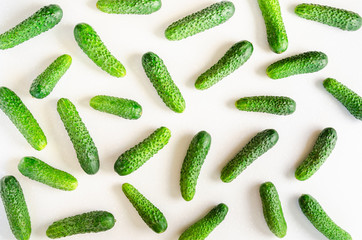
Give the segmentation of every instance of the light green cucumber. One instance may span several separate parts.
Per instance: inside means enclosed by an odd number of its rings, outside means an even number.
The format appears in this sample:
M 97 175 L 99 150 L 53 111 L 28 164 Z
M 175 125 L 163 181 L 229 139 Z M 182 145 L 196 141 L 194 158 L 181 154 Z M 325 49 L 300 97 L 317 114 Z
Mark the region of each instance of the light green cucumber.
M 160 9 L 162 5 L 161 0 L 98 0 L 96 5 L 98 9 L 102 11 L 103 12 L 113 14 L 134 14 L 141 15 L 154 13 Z
M 292 99 L 288 97 L 280 96 L 255 96 L 251 97 L 246 97 L 238 99 L 235 104 L 236 108 L 242 111 L 256 112 L 260 112 L 273 114 L 280 115 L 289 115 L 295 112 L 296 106 L 296 102 Z

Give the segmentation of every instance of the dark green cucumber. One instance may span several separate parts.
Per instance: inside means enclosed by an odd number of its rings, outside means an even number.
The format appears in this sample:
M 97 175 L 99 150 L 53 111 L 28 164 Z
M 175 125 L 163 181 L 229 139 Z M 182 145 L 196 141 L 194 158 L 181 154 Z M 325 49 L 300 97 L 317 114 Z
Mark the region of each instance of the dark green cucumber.
M 54 188 L 69 191 L 75 190 L 78 186 L 78 182 L 76 178 L 70 174 L 66 172 L 57 169 L 34 157 L 25 157 L 21 159 L 18 165 L 18 170 L 25 176 L 31 179 L 42 183 Z
M 86 127 L 73 104 L 70 100 L 65 98 L 58 99 L 57 110 L 72 143 L 77 155 L 78 160 L 83 170 L 88 174 L 94 174 L 98 172 L 99 168 L 99 160 L 98 151 Z
M 327 55 L 321 52 L 314 51 L 310 51 L 280 60 L 272 64 L 267 68 L 266 72 L 269 77 L 273 79 L 279 79 L 299 74 L 310 73 L 316 72 L 324 68 L 328 64 L 328 59 Z
M 347 87 L 336 80 L 331 78 L 328 78 L 324 80 L 323 85 L 326 90 L 335 97 L 338 101 L 342 103 L 349 112 L 356 118 L 360 120 L 362 120 L 362 97 L 360 96 L 356 93 L 351 90 Z
M 198 77 L 195 83 L 195 87 L 200 90 L 206 89 L 212 86 L 236 70 L 241 66 L 249 59 L 252 54 L 253 50 L 253 46 L 250 42 L 246 41 L 240 41 L 233 45 L 225 54 L 220 60 L 209 69 Z
M 133 172 L 143 165 L 147 161 L 167 144 L 171 136 L 171 132 L 168 128 L 164 127 L 160 127 L 154 131 L 154 132 L 141 142 L 136 145 L 119 156 L 119 157 L 115 163 L 114 169 L 118 174 L 122 176 L 127 175 Z
M 20 98 L 11 90 L 5 87 L 0 87 L 0 108 L 9 118 L 20 132 L 25 138 L 32 147 L 37 150 L 42 150 L 47 144 L 47 139 L 35 118 L 24 104 Z
M 259 157 L 266 152 L 276 144 L 279 138 L 278 132 L 273 129 L 267 129 L 260 132 L 252 138 L 234 158 L 228 162 L 226 166 L 222 169 L 221 174 L 221 180 L 224 182 L 231 182 L 255 160 Z
M 317 230 L 323 234 L 326 237 L 331 240 L 352 240 L 352 238 L 349 233 L 348 233 L 333 222 L 333 221 L 326 213 L 318 201 L 311 196 L 307 194 L 303 194 L 299 199 L 299 205 L 301 209 L 304 214 Z
M 211 138 L 210 134 L 205 131 L 201 131 L 194 136 L 190 144 L 188 149 L 181 169 L 180 180 L 180 188 L 182 196 L 186 201 L 192 200 L 195 194 L 196 190 L 197 180 L 202 166 L 210 148 L 211 142 Z
M 31 233 L 31 223 L 29 214 L 21 186 L 14 176 L 4 176 L 0 181 L 0 192 L 3 203 L 10 227 L 15 238 L 19 240 L 29 240 Z
M 185 101 L 180 91 L 172 79 L 162 59 L 154 53 L 150 52 L 144 54 L 142 58 L 142 64 L 144 69 L 147 76 L 150 80 L 156 90 L 158 94 L 166 105 L 168 107 L 175 112 L 180 113 L 184 111 L 185 107 Z
M 45 6 L 23 21 L 11 29 L 4 33 L 0 35 L 0 49 L 8 49 L 20 44 L 49 30 L 59 23 L 63 16 L 63 11 L 59 6 L 55 4 L 50 4 L 52 5 Z
M 114 57 L 104 44 L 99 36 L 95 30 L 89 25 L 85 23 L 80 23 L 75 26 L 74 31 L 74 35 L 75 39 L 79 46 L 88 57 L 98 66 L 103 70 L 113 76 L 118 77 L 124 77 L 126 74 L 126 70 L 122 64 Z
M 135 187 L 128 183 L 124 183 L 122 186 L 122 189 L 125 195 L 129 200 L 140 216 L 143 220 L 154 232 L 159 233 L 166 231 L 168 225 L 165 217 L 161 211 L 155 206 L 135 188 Z
M 55 222 L 49 226 L 45 234 L 50 238 L 54 239 L 73 235 L 78 234 L 91 233 L 95 233 L 109 230 L 114 226 L 116 221 L 114 217 L 111 213 L 104 211 L 93 211 L 73 216 L 62 219 Z
M 255 96 L 251 97 L 246 97 L 238 99 L 235 104 L 236 108 L 242 111 L 257 112 L 269 113 L 273 114 L 282 115 L 288 115 L 294 113 L 296 108 L 296 104 L 294 100 L 290 98 L 281 96 Z
M 295 176 L 298 180 L 303 181 L 311 177 L 323 164 L 331 153 L 334 148 L 336 144 L 337 138 L 337 134 L 334 128 L 324 128 L 319 135 L 314 145 L 312 150 L 309 154 L 307 158 L 298 166 L 295 172 Z
M 225 22 L 232 17 L 235 11 L 235 8 L 233 3 L 229 1 L 221 1 L 199 11 L 185 17 L 169 25 L 165 31 L 165 35 L 168 40 L 180 40 L 204 31 L 219 25 Z
M 138 15 L 150 14 L 159 10 L 160 9 L 162 5 L 161 0 L 98 0 L 96 5 L 98 9 L 102 11 L 102 12 L 114 14 L 140 14 Z

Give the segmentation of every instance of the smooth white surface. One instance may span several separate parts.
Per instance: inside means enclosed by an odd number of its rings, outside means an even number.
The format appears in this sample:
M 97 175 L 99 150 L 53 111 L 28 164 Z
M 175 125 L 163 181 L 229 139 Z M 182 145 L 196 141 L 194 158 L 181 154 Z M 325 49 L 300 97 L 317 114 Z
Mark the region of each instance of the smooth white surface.
M 234 16 L 224 24 L 210 30 L 177 42 L 168 41 L 163 34 L 165 28 L 173 21 L 216 2 L 211 0 L 163 1 L 163 7 L 157 12 L 147 16 L 109 15 L 99 11 L 95 6 L 96 1 L 64 1 L 52 1 L 62 7 L 64 16 L 60 24 L 51 30 L 18 46 L 0 52 L 0 85 L 7 86 L 18 94 L 37 119 L 48 138 L 48 146 L 40 152 L 33 150 L 4 114 L 0 113 L 0 176 L 15 175 L 24 191 L 32 221 L 32 240 L 46 239 L 45 231 L 53 221 L 69 216 L 93 210 L 106 210 L 112 212 L 117 220 L 115 227 L 107 232 L 69 237 L 68 239 L 90 239 L 167 240 L 176 239 L 191 224 L 207 213 L 211 208 L 222 201 L 230 207 L 226 219 L 208 236 L 209 240 L 232 239 L 276 239 L 264 222 L 258 190 L 260 184 L 271 180 L 278 189 L 288 227 L 287 239 L 325 239 L 308 221 L 299 209 L 297 199 L 303 193 L 309 193 L 317 199 L 335 222 L 350 233 L 354 239 L 362 239 L 361 220 L 362 125 L 338 102 L 323 89 L 322 82 L 327 77 L 335 78 L 362 95 L 361 50 L 362 31 L 348 32 L 300 18 L 294 14 L 294 7 L 303 1 L 280 1 L 283 16 L 289 39 L 289 49 L 279 56 L 270 50 L 267 43 L 264 23 L 256 0 L 234 1 L 236 9 Z M 75 104 L 98 148 L 101 164 L 100 172 L 93 176 L 86 175 L 79 166 L 74 150 L 56 110 L 56 101 L 62 97 L 67 97 Z M 142 54 L 152 50 L 163 59 L 186 101 L 187 107 L 183 114 L 175 114 L 164 105 L 144 73 L 141 63 Z M 127 68 L 127 76 L 119 79 L 112 77 L 98 68 L 78 47 L 73 37 L 73 27 L 80 22 L 85 22 L 93 26 L 109 49 Z M 183 201 L 179 191 L 179 171 L 189 143 L 194 135 L 201 130 L 207 130 L 212 136 L 211 149 L 206 159 L 199 177 L 196 196 L 191 202 Z M 120 154 L 143 139 L 159 126 L 167 126 L 173 132 L 169 144 L 137 171 L 127 176 L 118 176 L 113 170 L 113 164 Z M 258 159 L 231 183 L 225 184 L 219 178 L 222 167 L 258 132 L 267 128 L 276 128 L 280 137 L 277 145 Z M 244 66 L 208 90 L 200 91 L 194 88 L 195 78 L 214 64 L 236 41 L 247 40 L 254 44 L 254 53 Z M 35 156 L 56 167 L 69 172 L 79 180 L 79 186 L 74 192 L 63 192 L 25 178 L 17 170 L 18 161 L 25 156 Z M 309 50 L 323 51 L 330 57 L 327 67 L 316 73 L 296 76 L 278 80 L 270 80 L 265 73 L 266 66 L 277 60 Z M 337 145 L 328 160 L 312 178 L 304 182 L 297 181 L 294 177 L 295 166 L 307 155 L 320 131 L 326 127 L 334 127 L 338 134 Z M 297 103 L 297 111 L 288 117 L 238 111 L 233 104 L 240 97 L 254 95 L 282 95 L 292 97 Z M 158 235 L 148 228 L 122 193 L 121 184 L 130 182 L 164 212 L 169 225 L 166 232 Z M 32 81 L 58 56 L 65 53 L 73 57 L 72 66 L 50 95 L 42 100 L 32 98 L 28 92 Z M 123 97 L 138 101 L 143 106 L 143 115 L 139 120 L 131 121 L 93 110 L 89 105 L 90 98 L 100 94 Z M 49 2 L 44 0 L 25 1 L 3 0 L 0 4 L 0 33 L 4 32 Z M 317 3 L 348 9 L 362 14 L 361 0 L 337 1 L 318 0 Z M 0 207 L 0 239 L 14 239 L 7 222 L 3 207 Z

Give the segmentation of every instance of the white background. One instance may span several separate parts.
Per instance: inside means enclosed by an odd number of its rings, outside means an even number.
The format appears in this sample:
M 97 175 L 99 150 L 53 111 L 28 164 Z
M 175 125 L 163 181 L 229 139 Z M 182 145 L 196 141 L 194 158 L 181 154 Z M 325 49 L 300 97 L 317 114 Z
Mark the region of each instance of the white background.
M 31 148 L 5 115 L 0 113 L 0 177 L 13 174 L 22 185 L 32 221 L 32 240 L 46 239 L 45 230 L 55 220 L 93 210 L 107 210 L 114 214 L 117 221 L 115 227 L 107 232 L 69 237 L 69 239 L 100 239 L 163 240 L 176 239 L 191 224 L 203 216 L 221 201 L 229 206 L 229 212 L 224 221 L 209 235 L 208 239 L 276 239 L 264 222 L 258 190 L 261 183 L 271 180 L 278 189 L 288 227 L 287 239 L 325 239 L 308 221 L 299 209 L 297 198 L 304 193 L 309 193 L 317 199 L 333 220 L 357 239 L 362 239 L 361 223 L 362 207 L 361 201 L 362 163 L 362 125 L 338 102 L 323 89 L 322 82 L 327 77 L 334 77 L 362 96 L 362 73 L 361 69 L 362 31 L 348 32 L 300 18 L 294 14 L 294 7 L 303 1 L 280 1 L 282 13 L 289 40 L 289 49 L 279 56 L 269 49 L 266 39 L 265 26 L 256 0 L 233 1 L 236 8 L 234 16 L 224 24 L 210 30 L 177 42 L 168 41 L 164 36 L 164 30 L 173 21 L 217 2 L 212 0 L 163 1 L 163 7 L 157 12 L 147 16 L 111 15 L 101 12 L 95 7 L 96 1 L 82 1 L 65 0 L 52 2 L 60 5 L 65 13 L 62 21 L 51 30 L 21 45 L 0 52 L 0 84 L 8 87 L 17 93 L 35 116 L 48 138 L 48 146 L 39 152 Z M 69 98 L 76 106 L 98 148 L 101 164 L 100 172 L 93 176 L 86 175 L 80 167 L 71 143 L 56 110 L 56 101 L 62 97 Z M 109 49 L 126 66 L 127 74 L 124 78 L 115 78 L 100 70 L 78 47 L 73 37 L 73 27 L 82 21 L 92 25 Z M 186 101 L 186 111 L 181 114 L 174 113 L 164 105 L 142 69 L 141 55 L 151 50 L 163 59 Z M 179 172 L 189 143 L 194 135 L 201 130 L 207 130 L 212 136 L 211 148 L 200 173 L 196 195 L 191 202 L 183 201 L 179 189 Z M 112 168 L 119 155 L 142 140 L 161 125 L 167 127 L 173 132 L 169 144 L 137 171 L 127 176 L 118 176 Z M 279 134 L 279 142 L 250 166 L 232 183 L 223 183 L 219 178 L 222 167 L 257 133 L 267 128 L 275 128 Z M 247 40 L 254 44 L 254 52 L 249 61 L 235 72 L 208 90 L 200 91 L 194 88 L 195 79 L 218 60 L 236 41 Z M 64 192 L 25 178 L 17 170 L 18 161 L 25 156 L 35 156 L 60 169 L 70 172 L 79 180 L 79 186 L 74 192 Z M 265 75 L 265 68 L 276 60 L 310 50 L 322 51 L 330 57 L 327 67 L 317 73 L 301 75 L 273 81 Z M 325 164 L 311 179 L 301 183 L 294 178 L 294 171 L 299 162 L 306 157 L 320 131 L 326 127 L 334 127 L 338 134 L 337 145 Z M 164 212 L 169 224 L 167 231 L 158 235 L 148 228 L 122 193 L 121 184 L 130 182 Z M 297 102 L 296 112 L 289 117 L 237 111 L 233 103 L 242 96 L 273 95 L 289 96 Z M 42 100 L 32 98 L 29 93 L 31 83 L 55 58 L 64 53 L 70 54 L 73 59 L 72 66 L 48 97 Z M 143 115 L 139 120 L 131 121 L 93 110 L 89 105 L 90 98 L 100 94 L 129 98 L 138 101 L 143 106 Z M 43 0 L 24 1 L 16 0 L 2 0 L 0 4 L 0 32 L 4 32 L 50 2 Z M 340 1 L 316 0 L 315 3 L 326 4 L 362 13 L 362 2 L 358 0 Z M 3 206 L 0 209 L 0 239 L 14 239 L 8 225 Z

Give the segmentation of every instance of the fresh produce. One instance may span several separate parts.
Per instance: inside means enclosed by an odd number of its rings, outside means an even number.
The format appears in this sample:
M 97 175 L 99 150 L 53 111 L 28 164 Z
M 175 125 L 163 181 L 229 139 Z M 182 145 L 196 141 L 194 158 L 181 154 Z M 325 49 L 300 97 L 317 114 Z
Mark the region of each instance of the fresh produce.
M 96 5 L 98 9 L 106 13 L 115 14 L 137 14 L 141 15 L 146 14 L 150 14 L 157 11 L 161 8 L 162 2 L 161 4 L 161 0 L 98 0 Z
M 296 108 L 296 104 L 294 100 L 290 98 L 281 96 L 255 96 L 251 97 L 246 97 L 238 99 L 235 104 L 236 108 L 242 111 L 257 112 L 269 113 L 273 114 L 282 115 L 288 115 L 294 113 Z

